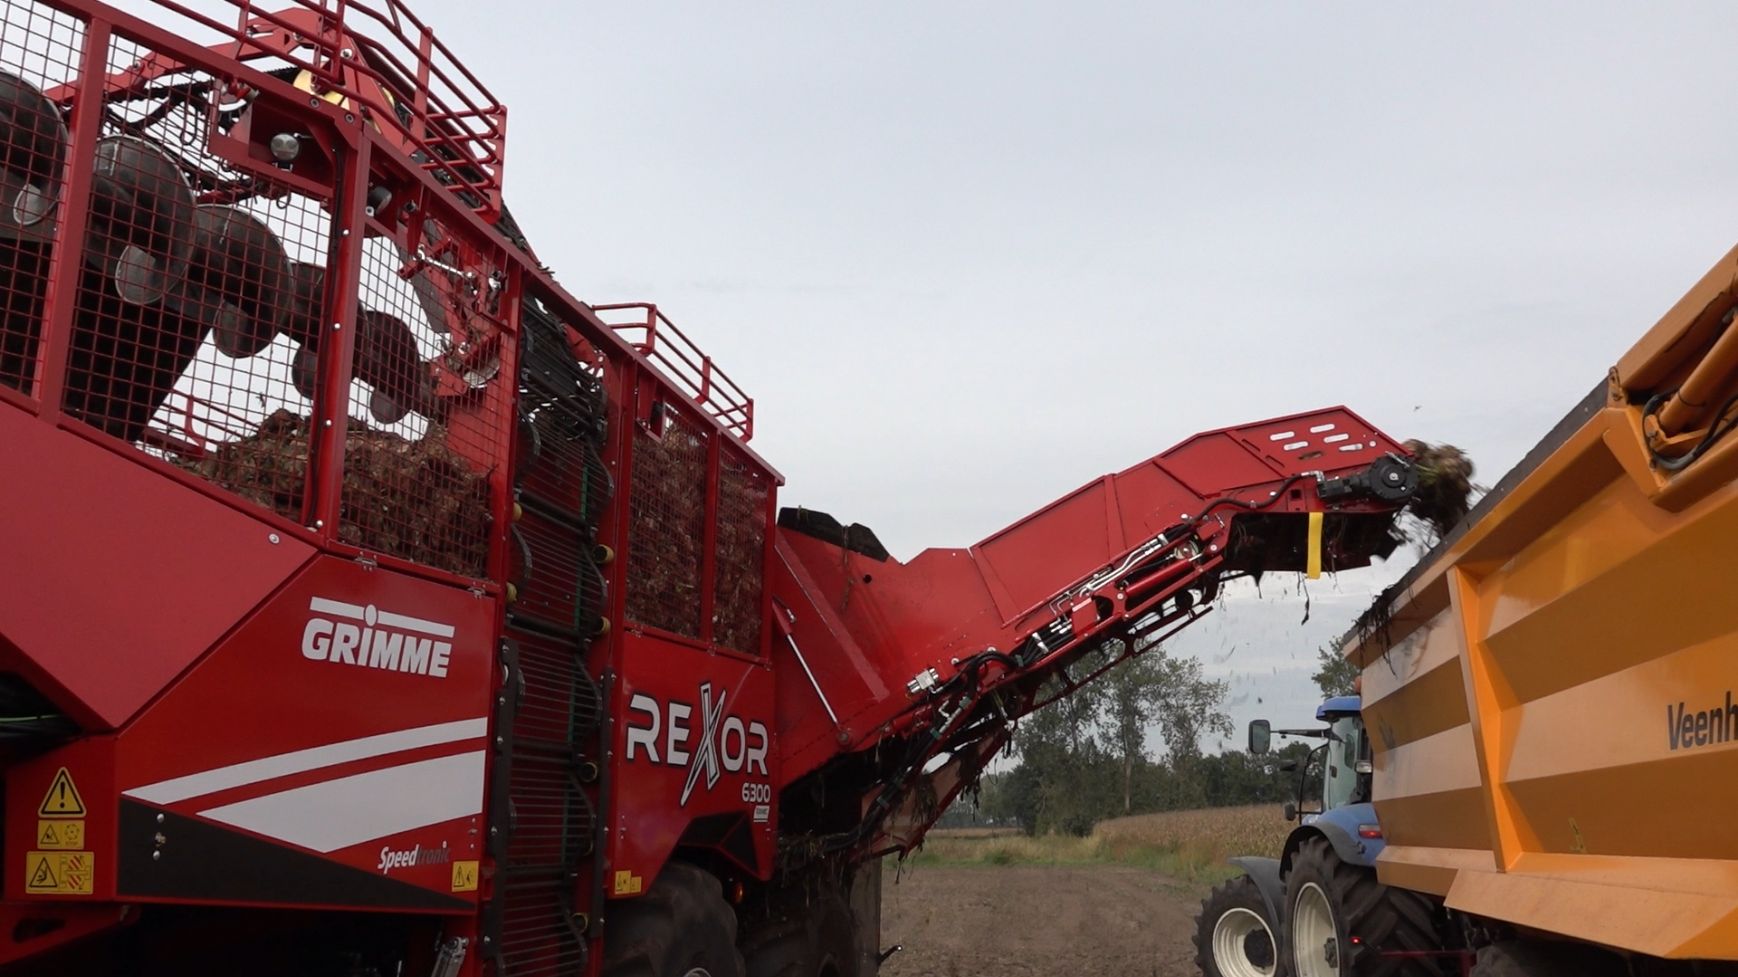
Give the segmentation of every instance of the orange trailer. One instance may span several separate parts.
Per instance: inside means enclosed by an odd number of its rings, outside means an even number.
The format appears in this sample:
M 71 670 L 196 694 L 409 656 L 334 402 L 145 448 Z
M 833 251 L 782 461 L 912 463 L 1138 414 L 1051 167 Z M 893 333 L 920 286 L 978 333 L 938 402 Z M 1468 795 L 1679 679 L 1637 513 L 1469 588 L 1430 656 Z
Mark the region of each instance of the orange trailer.
M 1377 866 L 1384 884 L 1435 896 L 1483 948 L 1476 973 L 1517 974 L 1619 972 L 1726 972 L 1708 961 L 1738 961 L 1738 495 L 1738 437 L 1731 437 L 1738 398 L 1738 254 L 1735 248 L 1701 279 L 1511 473 L 1359 623 L 1346 651 L 1362 668 L 1363 715 L 1373 749 L 1375 803 L 1387 844 Z M 1592 965 L 1589 943 L 1615 952 Z

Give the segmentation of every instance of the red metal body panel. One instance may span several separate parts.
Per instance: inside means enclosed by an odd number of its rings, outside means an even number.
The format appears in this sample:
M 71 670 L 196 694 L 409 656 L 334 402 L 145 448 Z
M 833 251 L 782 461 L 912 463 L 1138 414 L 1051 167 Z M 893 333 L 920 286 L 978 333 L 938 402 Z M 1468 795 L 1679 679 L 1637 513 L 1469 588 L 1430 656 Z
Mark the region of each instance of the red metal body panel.
M 175 859 L 206 857 L 165 828 L 155 848 L 130 852 L 137 860 L 131 886 L 116 884 L 117 802 L 231 826 L 247 836 L 321 853 L 331 861 L 452 896 L 452 863 L 481 857 L 485 738 L 495 630 L 495 602 L 458 589 L 367 568 L 352 561 L 326 558 L 315 561 L 119 735 L 81 741 L 20 766 L 7 799 L 8 851 L 27 850 L 36 807 L 58 767 L 70 769 L 91 810 L 85 831 L 97 855 L 97 893 L 137 900 L 183 901 L 204 895 L 139 877 L 156 867 L 175 868 Z M 331 653 L 334 638 L 321 621 L 345 623 L 399 637 L 399 669 L 313 658 L 311 652 Z M 296 903 L 276 893 L 293 890 L 281 881 L 255 874 L 228 888 L 242 904 Z M 412 789 L 419 769 L 443 780 L 435 799 L 467 810 L 448 818 Z M 412 635 L 429 641 L 430 675 L 404 671 L 409 658 L 403 639 Z M 444 859 L 382 866 L 383 851 L 444 850 Z M 358 617 L 309 606 L 332 595 L 357 604 Z M 402 623 L 409 617 L 451 628 L 446 638 Z M 11 870 L 4 876 L 9 898 L 23 898 L 23 877 Z M 474 902 L 473 892 L 453 898 Z
M 208 812 L 254 801 L 254 809 L 234 811 L 226 822 L 248 834 L 324 852 L 333 861 L 380 874 L 380 849 L 447 848 L 451 861 L 479 858 L 483 834 L 483 756 L 493 677 L 497 603 L 464 590 L 369 568 L 347 559 L 322 558 L 313 563 L 204 662 L 119 736 L 116 749 L 119 794 L 165 811 L 210 818 Z M 343 640 L 320 622 L 354 626 L 399 641 L 398 668 L 362 664 L 343 651 Z M 446 777 L 456 790 L 440 796 L 466 811 L 418 824 L 440 810 L 416 805 L 405 793 L 418 764 Z M 450 863 L 431 862 L 424 866 L 392 866 L 391 876 L 450 895 Z M 428 643 L 430 661 L 425 673 L 410 669 L 410 640 Z M 297 824 L 304 809 L 355 827 Z M 361 618 L 310 604 L 338 601 L 363 609 Z M 348 789 L 306 791 L 373 772 L 387 776 L 363 777 Z M 474 755 L 474 781 L 464 781 L 473 764 L 442 764 L 429 761 Z M 239 765 L 299 755 L 262 769 L 234 772 Z M 177 781 L 182 786 L 154 791 L 150 787 Z M 404 623 L 412 618 L 441 628 Z M 361 841 L 339 844 L 359 832 Z M 284 795 L 301 789 L 304 799 Z
M 0 670 L 28 674 L 66 692 L 65 705 L 97 728 L 118 727 L 254 608 L 314 553 L 310 545 L 74 434 L 45 425 L 16 410 L 0 409 L 0 443 L 13 458 L 31 459 L 32 476 L 11 479 L 0 513 L 0 533 L 9 566 L 7 599 L 0 602 Z
M 710 653 L 657 638 L 630 634 L 623 640 L 623 667 L 611 712 L 618 717 L 613 750 L 621 762 L 612 812 L 612 889 L 620 873 L 649 880 L 681 841 L 716 847 L 738 874 L 765 879 L 771 875 L 776 840 L 778 787 L 783 786 L 772 727 L 775 682 L 767 663 L 727 652 Z M 626 880 L 621 895 L 639 894 L 639 889 Z M 696 822 L 702 822 L 702 834 L 689 834 Z

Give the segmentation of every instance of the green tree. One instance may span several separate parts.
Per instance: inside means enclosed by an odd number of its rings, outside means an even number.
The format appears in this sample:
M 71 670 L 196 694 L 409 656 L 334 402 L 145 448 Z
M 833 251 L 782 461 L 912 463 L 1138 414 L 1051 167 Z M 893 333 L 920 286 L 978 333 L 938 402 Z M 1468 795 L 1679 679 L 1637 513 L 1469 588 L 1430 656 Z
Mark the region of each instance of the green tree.
M 1204 679 L 1201 664 L 1198 660 L 1172 658 L 1160 653 L 1156 665 L 1159 676 L 1156 694 L 1159 705 L 1156 716 L 1172 764 L 1200 757 L 1200 738 L 1209 733 L 1230 736 L 1233 730 L 1229 716 L 1218 708 L 1228 690 L 1227 682 Z
M 1204 757 L 1201 743 L 1210 734 L 1229 735 L 1233 728 L 1221 707 L 1227 683 L 1207 679 L 1198 660 L 1171 658 L 1162 647 L 1149 647 L 1111 668 L 1104 676 L 1023 717 L 1008 749 L 1020 764 L 983 786 L 985 816 L 1017 823 L 1028 832 L 1087 833 L 1100 819 L 1143 811 L 1255 802 L 1288 795 L 1276 783 L 1265 759 Z M 1163 741 L 1167 758 L 1156 762 L 1149 751 L 1148 732 L 1156 727 Z M 1074 673 L 1082 679 L 1096 664 L 1085 660 Z M 1105 650 L 1112 660 L 1121 648 L 1109 645 Z
M 1200 774 L 1201 738 L 1208 733 L 1230 735 L 1233 729 L 1228 715 L 1218 709 L 1227 691 L 1227 683 L 1205 679 L 1199 660 L 1164 657 L 1158 663 L 1159 679 L 1157 721 L 1165 743 L 1169 765 L 1175 776 L 1176 791 L 1171 806 L 1182 808 L 1205 806 L 1208 802 L 1206 790 Z
M 1024 717 L 1010 745 L 1010 752 L 1020 758 L 1022 764 L 1009 777 L 1007 806 L 1028 833 L 1055 831 L 1083 834 L 1111 808 L 1107 799 L 1114 782 L 1109 779 L 1107 757 L 1094 736 L 1106 691 L 1102 682 L 1083 686 Z
M 1354 694 L 1354 681 L 1359 673 L 1359 668 L 1342 654 L 1345 636 L 1341 636 L 1317 651 L 1318 669 L 1312 676 L 1325 697 L 1341 696 Z
M 1164 656 L 1156 650 L 1123 662 L 1112 670 L 1104 680 L 1102 739 L 1104 747 L 1118 763 L 1121 776 L 1122 814 L 1133 813 L 1134 780 L 1136 767 L 1147 759 L 1147 731 L 1161 705 L 1165 689 Z

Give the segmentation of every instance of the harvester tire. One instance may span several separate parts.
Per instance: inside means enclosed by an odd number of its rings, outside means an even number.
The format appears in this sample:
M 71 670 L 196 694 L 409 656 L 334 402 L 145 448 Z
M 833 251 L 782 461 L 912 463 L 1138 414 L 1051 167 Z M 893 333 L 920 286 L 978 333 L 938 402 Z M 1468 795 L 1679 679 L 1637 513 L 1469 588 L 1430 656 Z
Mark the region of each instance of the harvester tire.
M 725 901 L 719 879 L 699 867 L 674 860 L 668 863 L 644 896 L 613 903 L 605 926 L 603 976 L 611 977 L 744 977 L 744 964 L 735 946 L 737 923 L 735 912 Z
M 1491 945 L 1481 948 L 1471 972 L 1474 977 L 1623 977 L 1630 972 L 1620 957 L 1595 947 L 1577 944 L 1524 941 L 1510 941 Z
M 1382 956 L 1382 951 L 1441 951 L 1433 905 L 1417 893 L 1382 885 L 1372 870 L 1343 862 L 1324 837 L 1306 839 L 1295 852 L 1286 880 L 1286 918 L 1282 949 L 1286 972 L 1297 977 L 1321 977 L 1331 974 L 1359 977 L 1440 977 L 1436 958 Z
M 1194 939 L 1197 965 L 1203 977 L 1273 977 L 1284 972 L 1278 967 L 1278 940 L 1264 900 L 1254 881 L 1247 876 L 1240 876 L 1216 887 L 1202 903 Z
M 747 977 L 857 977 L 858 953 L 856 943 L 856 930 L 850 908 L 842 894 L 835 889 L 828 888 L 787 913 L 780 919 L 761 928 L 748 938 L 743 948 Z

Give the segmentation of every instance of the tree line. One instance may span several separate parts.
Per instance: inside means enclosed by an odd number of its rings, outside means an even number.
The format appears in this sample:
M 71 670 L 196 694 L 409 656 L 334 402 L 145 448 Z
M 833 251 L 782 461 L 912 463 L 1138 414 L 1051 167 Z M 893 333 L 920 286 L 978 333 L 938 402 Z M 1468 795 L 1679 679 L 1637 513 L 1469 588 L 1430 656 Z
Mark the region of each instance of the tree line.
M 1228 684 L 1206 678 L 1198 660 L 1170 657 L 1162 647 L 1151 647 L 1113 667 L 1106 675 L 1035 711 L 1020 722 L 1007 751 L 1020 762 L 1011 770 L 983 775 L 972 798 L 956 804 L 942 817 L 941 826 L 985 824 L 1016 826 L 1028 833 L 1087 834 L 1099 820 L 1125 815 L 1182 809 L 1285 801 L 1296 796 L 1298 773 L 1281 768 L 1308 755 L 1310 746 L 1294 741 L 1265 756 L 1253 756 L 1240 749 L 1207 755 L 1200 746 L 1204 736 L 1233 734 L 1230 718 L 1220 709 Z M 1314 679 L 1324 696 L 1349 694 L 1355 670 L 1340 657 L 1337 644 L 1320 650 Z M 1156 728 L 1160 744 L 1149 744 L 1149 730 Z

